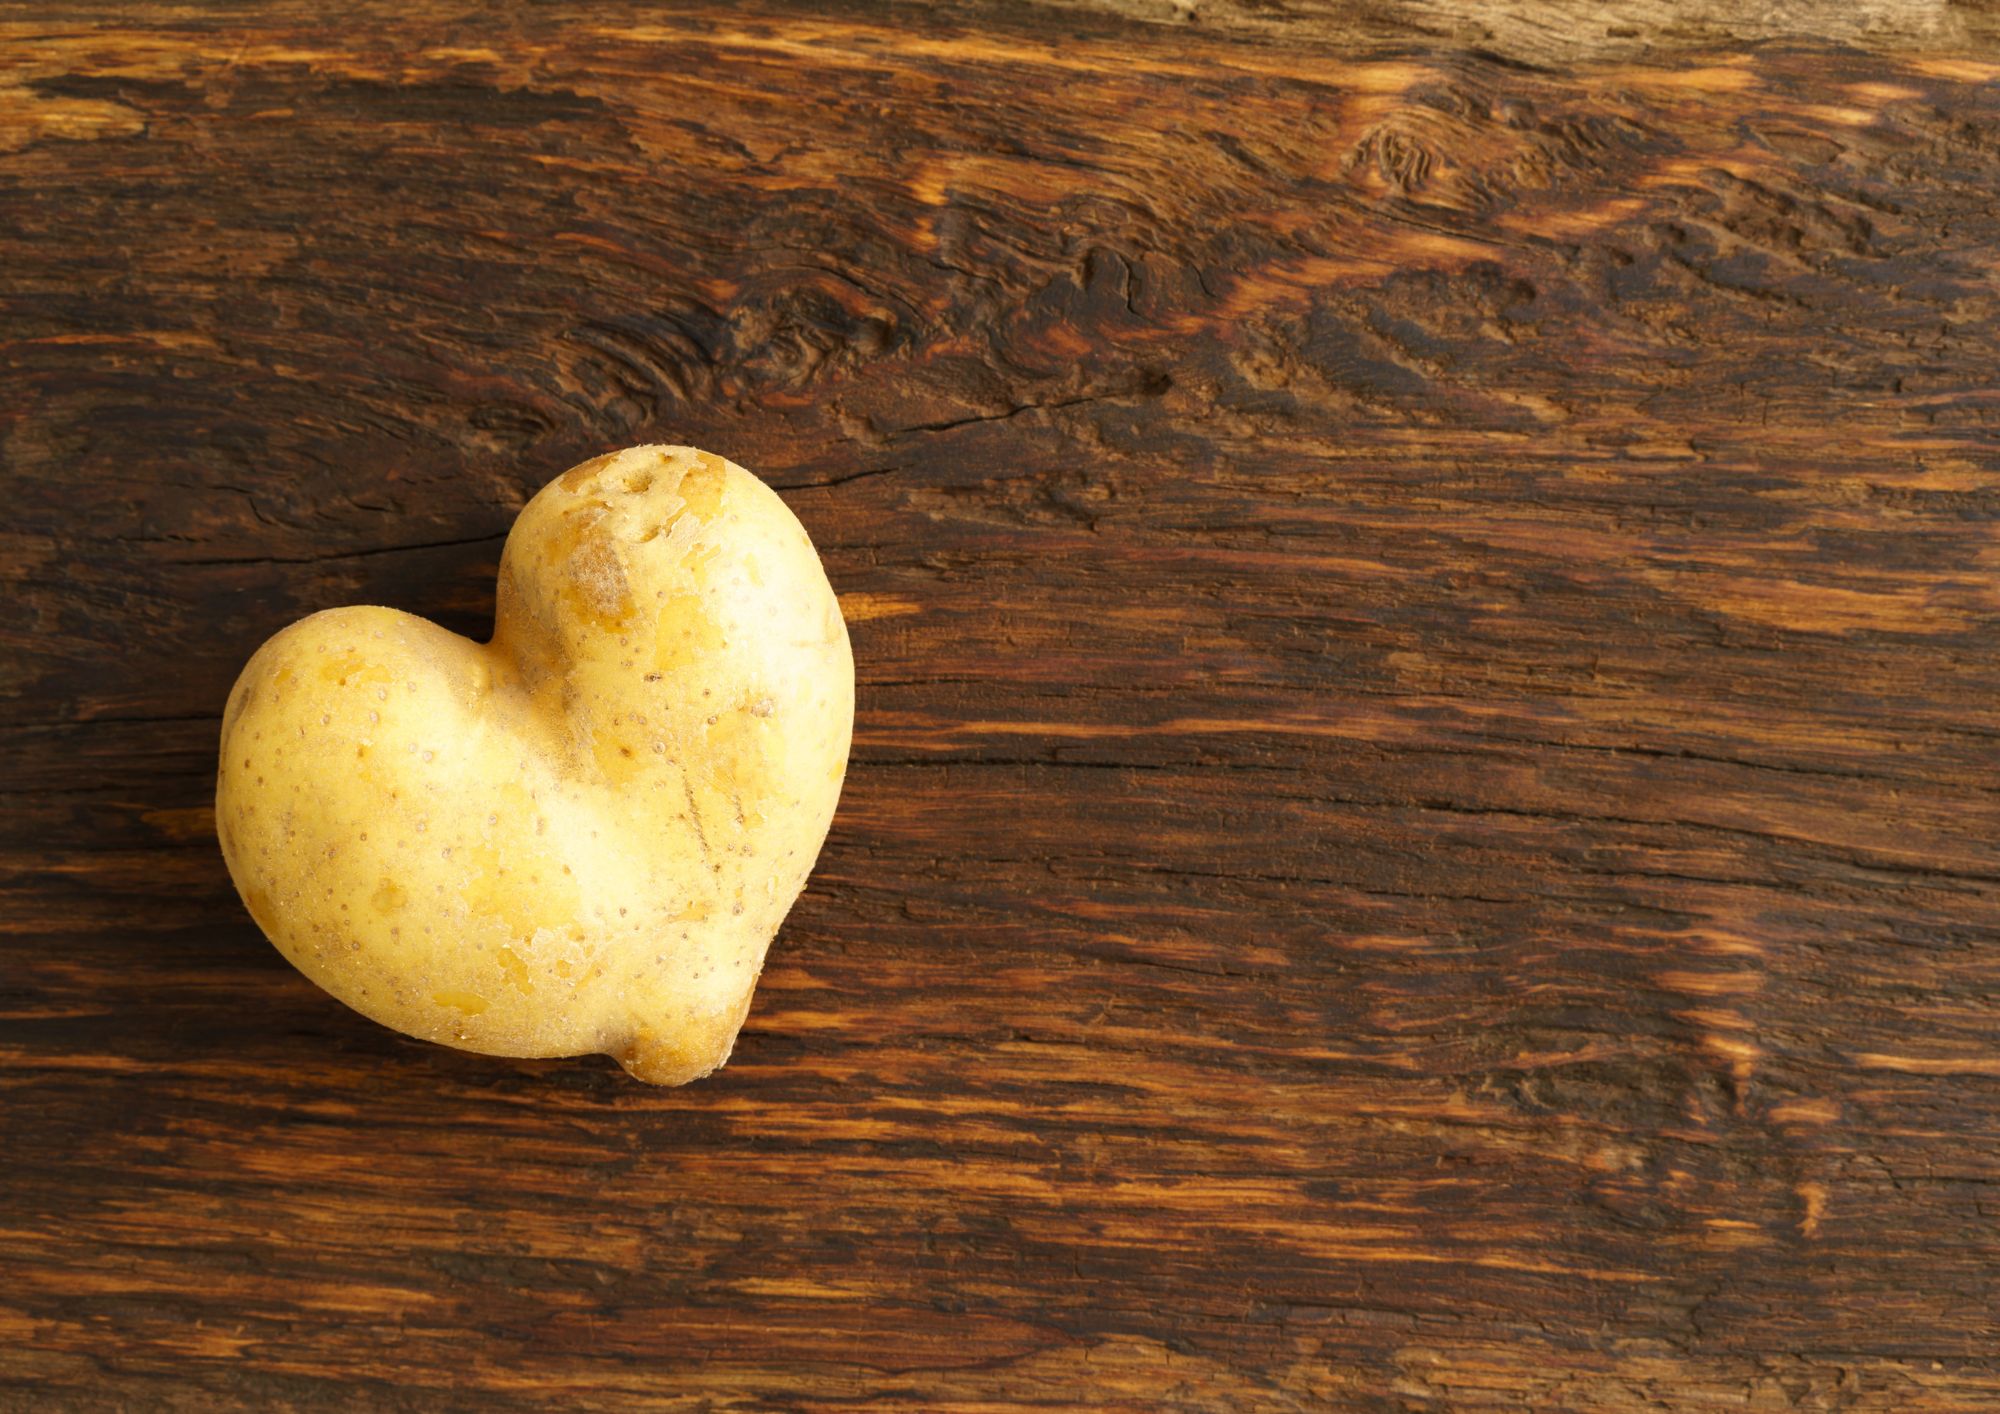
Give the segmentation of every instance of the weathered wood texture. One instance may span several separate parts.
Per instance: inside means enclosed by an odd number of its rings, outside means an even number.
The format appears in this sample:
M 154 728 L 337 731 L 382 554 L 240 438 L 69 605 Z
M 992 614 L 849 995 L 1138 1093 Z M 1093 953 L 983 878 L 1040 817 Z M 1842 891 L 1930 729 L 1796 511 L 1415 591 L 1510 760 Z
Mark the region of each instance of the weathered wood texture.
M 1238 34 L 1065 10 L 466 10 L 419 3 L 330 20 L 301 9 L 14 9 L 0 28 L 0 454 L 5 473 L 0 1408 L 256 1408 L 1995 1409 L 2000 1392 L 2000 72 L 1965 30 L 1827 15 L 1844 45 L 1607 36 L 1597 52 L 1580 8 L 1505 7 L 1532 24 L 1476 53 L 1451 27 L 1239 11 Z M 854 769 L 822 867 L 780 939 L 735 1061 L 689 1090 L 649 1091 L 604 1062 L 499 1063 L 405 1040 L 344 1011 L 283 965 L 234 900 L 210 832 L 212 753 L 226 685 L 262 637 L 307 610 L 371 600 L 483 630 L 501 536 L 529 490 L 584 455 L 638 440 L 694 441 L 760 470 L 810 526 L 853 622 L 862 693 Z

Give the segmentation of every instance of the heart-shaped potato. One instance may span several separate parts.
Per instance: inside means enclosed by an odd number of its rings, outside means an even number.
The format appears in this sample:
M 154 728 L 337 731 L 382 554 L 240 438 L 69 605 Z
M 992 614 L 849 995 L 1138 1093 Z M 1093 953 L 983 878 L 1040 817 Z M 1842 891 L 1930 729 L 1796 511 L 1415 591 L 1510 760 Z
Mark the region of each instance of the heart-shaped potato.
M 581 464 L 544 489 L 521 511 L 502 553 L 494 640 L 482 646 L 396 609 L 354 606 L 317 613 L 279 632 L 254 655 L 232 690 L 224 716 L 217 798 L 217 832 L 231 875 L 257 925 L 302 972 L 347 1004 L 391 1028 L 471 1050 L 514 1057 L 611 1053 L 638 1079 L 672 1085 L 705 1075 L 725 1062 L 744 1018 L 769 942 L 803 885 L 827 832 L 846 769 L 853 715 L 853 660 L 838 604 L 806 533 L 777 495 L 732 462 L 688 448 L 648 445 Z

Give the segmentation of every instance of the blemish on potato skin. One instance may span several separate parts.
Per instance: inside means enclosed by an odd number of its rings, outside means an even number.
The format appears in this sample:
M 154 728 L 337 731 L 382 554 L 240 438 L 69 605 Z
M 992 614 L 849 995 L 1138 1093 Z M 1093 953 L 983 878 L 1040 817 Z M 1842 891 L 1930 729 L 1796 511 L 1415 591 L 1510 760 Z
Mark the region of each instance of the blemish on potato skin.
M 533 987 L 528 966 L 513 949 L 503 946 L 496 949 L 496 956 L 510 984 L 525 995 L 533 995 Z
M 564 490 L 574 492 L 583 490 L 602 469 L 617 459 L 622 454 L 614 452 L 590 459 L 570 469 L 557 480 L 556 485 Z
M 566 565 L 570 602 L 605 629 L 615 628 L 629 618 L 634 608 L 624 568 L 614 546 L 602 535 L 585 534 L 579 537 Z

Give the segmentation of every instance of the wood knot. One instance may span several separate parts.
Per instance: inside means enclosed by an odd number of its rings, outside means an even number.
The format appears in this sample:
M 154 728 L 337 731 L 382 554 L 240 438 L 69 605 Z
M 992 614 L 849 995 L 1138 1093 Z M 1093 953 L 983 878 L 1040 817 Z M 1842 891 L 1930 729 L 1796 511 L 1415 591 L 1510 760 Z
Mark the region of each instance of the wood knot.
M 1365 185 L 1407 196 L 1423 189 L 1440 160 L 1429 145 L 1406 124 L 1392 120 L 1377 125 L 1364 134 L 1349 157 L 1347 170 Z

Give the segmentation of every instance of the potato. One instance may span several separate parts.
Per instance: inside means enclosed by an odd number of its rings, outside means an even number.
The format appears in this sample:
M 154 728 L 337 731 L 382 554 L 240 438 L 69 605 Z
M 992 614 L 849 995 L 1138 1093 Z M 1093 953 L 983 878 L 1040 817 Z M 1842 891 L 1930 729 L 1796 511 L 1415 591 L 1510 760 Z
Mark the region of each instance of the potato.
M 216 819 L 223 856 L 253 919 L 282 953 L 322 988 L 371 1018 L 412 1035 L 498 1056 L 611 1055 L 644 1082 L 682 1084 L 722 1065 L 744 1020 L 769 942 L 803 885 L 827 833 L 844 777 L 853 717 L 853 660 L 838 604 L 805 531 L 775 493 L 733 463 L 690 448 L 647 445 L 583 463 L 545 488 L 521 511 L 502 553 L 495 636 L 483 646 L 392 608 L 346 607 L 311 615 L 278 633 L 254 654 L 231 692 L 223 721 Z

